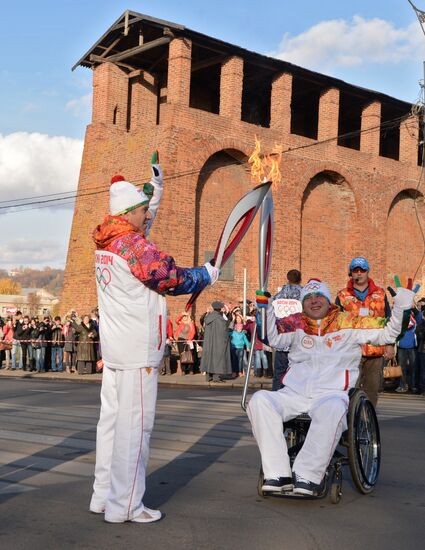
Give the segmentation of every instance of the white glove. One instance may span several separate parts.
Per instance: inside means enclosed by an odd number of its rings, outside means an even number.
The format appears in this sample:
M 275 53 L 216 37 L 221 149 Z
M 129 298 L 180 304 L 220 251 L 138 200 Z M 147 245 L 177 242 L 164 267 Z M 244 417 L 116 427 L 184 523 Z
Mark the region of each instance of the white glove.
M 162 188 L 163 182 L 163 175 L 162 170 L 159 164 L 153 164 L 151 165 L 152 171 L 152 177 L 150 181 L 151 184 L 155 185 L 160 185 Z
M 406 310 L 412 308 L 414 302 L 415 292 L 406 288 L 402 287 L 398 287 L 396 295 L 394 297 L 394 306 L 398 307 L 401 309 Z
M 210 278 L 211 282 L 210 281 L 211 286 L 215 284 L 215 283 L 218 279 L 220 274 L 220 270 L 212 265 L 210 262 L 208 262 L 204 264 L 205 269 L 206 268 Z
M 146 228 L 145 235 L 148 236 L 152 225 L 157 213 L 162 196 L 163 190 L 163 176 L 161 168 L 159 164 L 151 164 L 152 171 L 152 175 L 151 179 L 149 183 L 153 186 L 153 195 L 149 202 L 149 206 L 150 220 L 149 220 Z

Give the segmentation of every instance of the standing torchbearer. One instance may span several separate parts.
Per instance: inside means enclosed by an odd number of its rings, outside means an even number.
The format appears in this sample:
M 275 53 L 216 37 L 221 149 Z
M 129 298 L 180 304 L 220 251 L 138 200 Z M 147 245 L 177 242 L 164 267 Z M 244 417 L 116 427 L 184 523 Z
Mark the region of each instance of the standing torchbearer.
M 90 507 L 93 513 L 104 513 L 105 521 L 113 523 L 133 522 L 147 523 L 159 520 L 162 512 L 147 508 L 143 502 L 150 438 L 154 422 L 157 392 L 158 371 L 164 351 L 167 313 L 165 295 L 181 295 L 200 291 L 217 280 L 220 271 L 208 263 L 203 266 L 189 269 L 178 267 L 172 257 L 161 251 L 146 238 L 146 233 L 159 205 L 158 194 L 162 193 L 162 173 L 155 157 L 152 166 L 152 178 L 153 196 L 149 202 L 149 187 L 143 193 L 121 176 L 114 176 L 110 189 L 110 215 L 94 230 L 94 241 L 96 245 L 96 275 L 100 320 L 100 336 L 104 366 L 101 394 L 101 409 L 97 432 L 95 479 Z

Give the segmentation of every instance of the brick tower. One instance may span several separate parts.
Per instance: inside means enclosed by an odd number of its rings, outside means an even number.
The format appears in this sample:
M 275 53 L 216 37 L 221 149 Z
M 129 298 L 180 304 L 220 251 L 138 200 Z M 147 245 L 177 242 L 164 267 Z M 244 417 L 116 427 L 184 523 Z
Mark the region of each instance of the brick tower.
M 92 231 L 107 213 L 109 181 L 118 172 L 134 183 L 142 183 L 149 180 L 151 151 L 158 148 L 165 177 L 164 197 L 150 238 L 173 256 L 180 266 L 200 265 L 211 256 L 225 220 L 236 201 L 253 186 L 246 162 L 257 134 L 266 153 L 277 143 L 283 145 L 282 182 L 273 189 L 275 204 L 275 237 L 270 290 L 284 283 L 287 270 L 301 268 L 304 281 L 313 275 L 329 281 L 333 294 L 346 283 L 349 259 L 356 255 L 366 255 L 372 266 L 372 276 L 377 284 L 386 285 L 394 273 L 413 273 L 419 268 L 417 279 L 423 278 L 421 262 L 424 246 L 417 218 L 424 219 L 423 195 L 416 187 L 420 177 L 417 118 L 410 116 L 411 105 L 380 93 L 359 88 L 336 79 L 242 49 L 178 25 L 133 12 L 125 12 L 77 64 L 93 70 L 93 120 L 87 128 L 77 198 L 69 246 L 62 302 L 63 313 L 72 307 L 82 312 L 96 304 Z M 219 283 L 205 292 L 197 306 L 197 316 L 212 299 L 219 298 L 235 302 L 242 297 L 243 267 L 248 268 L 248 292 L 251 298 L 258 283 L 256 227 L 252 227 Z M 186 301 L 185 297 L 168 300 L 173 317 Z

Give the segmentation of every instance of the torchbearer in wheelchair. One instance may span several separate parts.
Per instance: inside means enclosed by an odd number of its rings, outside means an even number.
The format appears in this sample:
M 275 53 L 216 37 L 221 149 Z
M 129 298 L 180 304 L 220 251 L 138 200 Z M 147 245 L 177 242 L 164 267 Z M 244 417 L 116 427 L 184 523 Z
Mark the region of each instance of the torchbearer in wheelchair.
M 253 432 L 260 451 L 264 481 L 261 488 L 263 493 L 292 492 L 297 495 L 315 496 L 321 492 L 325 474 L 343 431 L 347 429 L 348 391 L 354 387 L 358 378 L 362 344 L 384 345 L 394 343 L 402 330 L 402 323 L 410 309 L 419 286 L 412 290 L 412 280 L 408 281 L 407 288 L 403 288 L 396 276 L 397 292 L 395 296 L 391 318 L 358 317 L 352 313 L 342 312 L 332 303 L 329 287 L 318 279 L 311 279 L 304 287 L 301 294 L 303 311 L 282 319 L 277 319 L 272 305 L 268 303 L 269 293 L 257 290 L 257 306 L 267 308 L 267 344 L 279 349 L 289 347 L 289 367 L 283 379 L 284 388 L 278 391 L 260 390 L 252 396 L 247 409 Z M 304 442 L 293 463 L 292 468 L 282 424 L 304 413 L 309 413 L 311 423 Z

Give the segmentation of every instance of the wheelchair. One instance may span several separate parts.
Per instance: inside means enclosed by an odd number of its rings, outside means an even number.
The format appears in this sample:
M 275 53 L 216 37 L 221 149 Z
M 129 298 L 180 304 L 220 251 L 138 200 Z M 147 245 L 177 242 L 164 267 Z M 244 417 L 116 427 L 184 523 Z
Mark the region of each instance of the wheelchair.
M 335 504 L 339 503 L 342 496 L 343 466 L 348 465 L 355 486 L 360 493 L 368 494 L 373 491 L 379 476 L 381 456 L 380 435 L 379 426 L 375 410 L 364 391 L 357 389 L 351 389 L 349 395 L 349 406 L 347 416 L 347 430 L 343 432 L 342 436 L 327 469 L 319 491 L 312 496 L 296 494 L 291 491 L 264 492 L 262 488 L 264 481 L 264 476 L 261 469 L 259 474 L 257 490 L 260 497 L 275 496 L 301 499 L 316 499 L 325 498 L 329 493 L 331 502 Z M 303 414 L 283 424 L 291 465 L 291 467 L 305 440 L 311 420 L 307 414 Z

